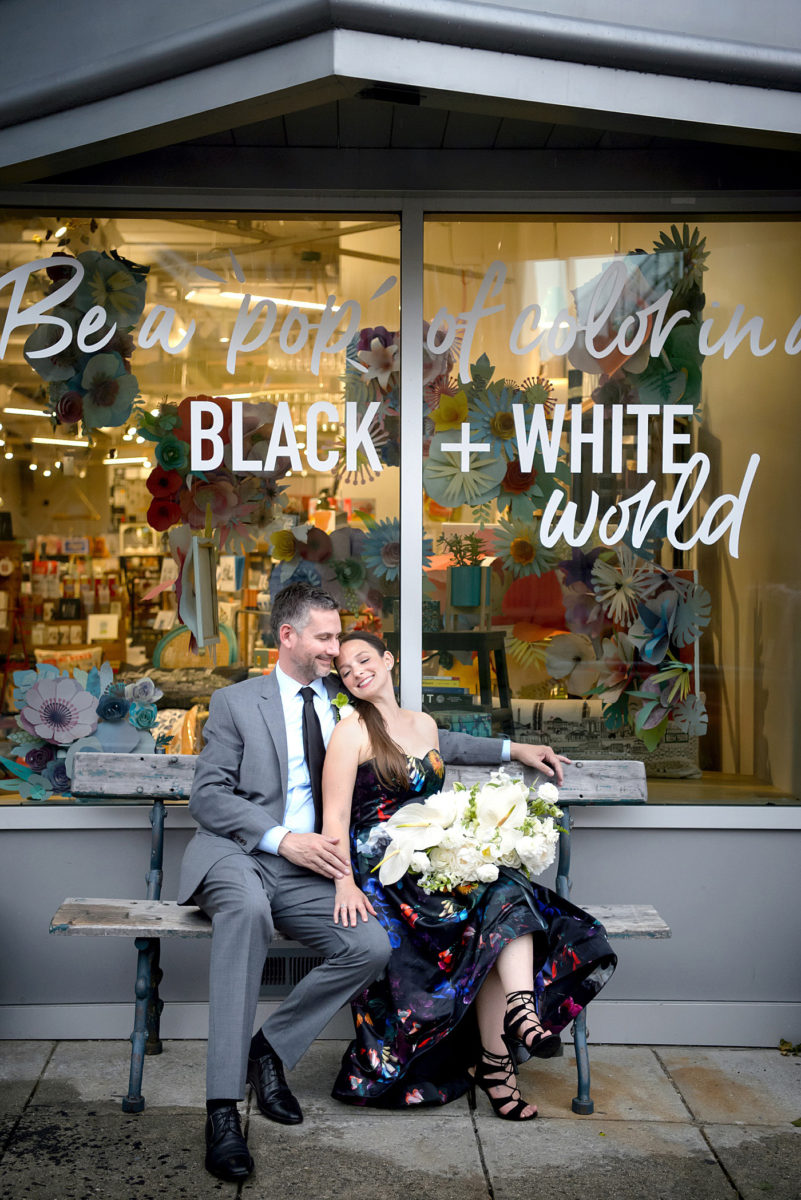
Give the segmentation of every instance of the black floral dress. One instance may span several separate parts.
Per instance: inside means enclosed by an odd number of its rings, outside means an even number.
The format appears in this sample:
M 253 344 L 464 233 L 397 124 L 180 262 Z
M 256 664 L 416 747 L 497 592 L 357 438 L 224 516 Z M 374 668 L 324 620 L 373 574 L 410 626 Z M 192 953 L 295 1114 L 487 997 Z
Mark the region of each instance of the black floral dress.
M 445 770 L 439 751 L 432 750 L 422 759 L 409 757 L 411 787 L 396 792 L 379 781 L 371 760 L 358 767 L 352 809 L 351 851 L 355 880 L 371 900 L 393 946 L 386 974 L 352 1000 L 356 1036 L 346 1051 L 332 1093 L 335 1098 L 351 1104 L 398 1108 L 419 1104 L 444 1104 L 462 1095 L 468 1085 L 467 1069 L 477 1061 L 480 1051 L 473 1001 L 502 948 L 515 937 L 533 933 L 535 953 L 533 988 L 538 998 L 540 1018 L 546 1029 L 559 1033 L 604 986 L 617 964 L 602 925 L 585 912 L 516 871 L 504 871 L 495 882 L 475 885 L 470 891 L 426 895 L 409 874 L 385 888 L 374 870 L 385 852 L 379 826 L 408 801 L 418 801 L 442 789 Z

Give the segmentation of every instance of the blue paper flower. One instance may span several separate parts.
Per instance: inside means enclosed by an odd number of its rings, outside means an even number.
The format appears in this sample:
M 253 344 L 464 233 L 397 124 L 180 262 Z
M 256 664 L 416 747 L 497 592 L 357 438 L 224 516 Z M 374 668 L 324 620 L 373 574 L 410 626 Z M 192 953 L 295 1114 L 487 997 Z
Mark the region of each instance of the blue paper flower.
M 274 563 L 270 576 L 269 585 L 270 596 L 274 599 L 276 594 L 291 582 L 304 581 L 316 587 L 321 585 L 321 575 L 314 565 L 298 557 L 288 562 L 282 562 Z
M 514 403 L 522 402 L 523 397 L 510 388 L 503 386 L 498 390 L 495 386 L 484 394 L 475 396 L 470 405 L 469 415 L 472 437 L 479 442 L 490 442 L 493 459 L 501 455 L 508 460 L 516 458 L 518 453 L 516 432 L 512 407 Z
M 61 758 L 57 758 L 50 761 L 44 769 L 43 774 L 49 781 L 55 793 L 63 793 L 68 791 L 70 787 L 70 779 L 66 769 L 65 760 Z
M 568 587 L 575 584 L 583 584 L 587 590 L 591 590 L 593 586 L 592 570 L 596 559 L 601 552 L 602 547 L 596 547 L 586 553 L 578 547 L 573 547 L 571 558 L 558 563 L 557 567 L 561 574 L 564 586 Z
M 673 629 L 678 598 L 675 591 L 669 591 L 660 594 L 652 600 L 638 606 L 639 617 L 632 625 L 629 631 L 629 638 L 637 644 L 641 657 L 646 661 L 653 664 L 660 664 L 667 653 Z
M 370 528 L 365 537 L 362 549 L 362 554 L 366 567 L 377 578 L 392 581 L 398 578 L 400 562 L 400 523 L 398 519 L 388 519 L 376 523 Z M 423 535 L 422 539 L 423 555 L 423 566 L 428 566 L 433 548 L 433 541 Z
M 673 638 L 677 646 L 684 646 L 698 640 L 704 627 L 708 624 L 711 618 L 711 598 L 707 590 L 699 584 L 690 584 L 681 590 L 675 615 Z
M 115 722 L 120 721 L 127 716 L 131 706 L 129 701 L 123 696 L 116 695 L 112 692 L 107 692 L 98 700 L 97 714 L 100 719 L 107 722 Z
M 123 360 L 118 353 L 96 353 L 90 359 L 81 376 L 81 387 L 85 393 L 83 399 L 83 423 L 89 429 L 123 425 L 130 415 L 139 389 L 137 378 L 127 371 Z

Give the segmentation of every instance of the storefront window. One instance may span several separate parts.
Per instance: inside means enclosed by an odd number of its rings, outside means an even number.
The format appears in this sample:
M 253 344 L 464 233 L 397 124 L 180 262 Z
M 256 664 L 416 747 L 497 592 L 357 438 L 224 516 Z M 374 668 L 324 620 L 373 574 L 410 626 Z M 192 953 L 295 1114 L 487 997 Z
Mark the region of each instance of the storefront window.
M 431 219 L 425 230 L 425 304 L 428 353 L 451 354 L 453 370 L 426 401 L 425 521 L 435 552 L 425 569 L 423 611 L 424 699 L 443 725 L 550 744 L 575 758 L 639 758 L 651 776 L 728 787 L 734 799 L 756 779 L 797 797 L 799 785 L 794 729 L 800 708 L 792 612 L 797 606 L 800 546 L 789 525 L 801 426 L 794 398 L 801 304 L 797 274 L 788 270 L 799 254 L 799 225 L 787 222 L 704 219 L 687 225 L 658 220 Z
M 51 750 L 59 759 L 78 737 L 94 739 L 93 749 L 131 749 L 136 738 L 110 709 L 105 719 L 77 692 L 61 699 L 90 715 L 48 741 L 17 729 L 14 671 L 68 670 L 91 691 L 85 673 L 106 663 L 123 680 L 151 677 L 162 693 L 156 735 L 173 749 L 197 749 L 199 725 L 188 731 L 185 713 L 206 708 L 211 689 L 273 665 L 276 655 L 269 631 L 270 598 L 293 578 L 318 582 L 338 598 L 345 626 L 393 631 L 399 591 L 399 433 L 398 429 L 399 227 L 398 217 L 98 216 L 6 213 L 0 220 L 0 415 L 2 443 L 0 625 L 6 729 L 5 758 L 29 759 L 41 779 Z M 192 582 L 192 540 L 209 534 L 221 551 L 215 574 L 221 640 L 207 645 Z M 33 799 L 48 798 L 48 782 L 35 785 Z
M 400 220 L 396 215 L 80 216 L 10 212 L 0 217 L 0 645 L 3 656 L 3 758 L 18 763 L 41 747 L 19 727 L 14 671 L 69 671 L 79 683 L 94 666 L 130 680 L 153 678 L 161 692 L 156 737 L 172 750 L 196 750 L 210 690 L 275 663 L 268 625 L 271 597 L 293 577 L 320 581 L 341 603 L 344 626 L 374 629 L 404 656 L 423 657 L 422 701 L 444 727 L 552 744 L 575 759 L 642 758 L 653 781 L 670 780 L 670 797 L 690 800 L 800 796 L 795 738 L 800 696 L 795 627 L 801 552 L 791 526 L 799 428 L 793 385 L 799 343 L 798 222 L 704 217 L 687 224 L 669 219 L 430 217 L 425 226 L 423 277 L 422 376 L 412 395 L 423 411 L 423 619 L 401 622 L 400 495 L 401 464 L 420 464 L 420 443 L 404 444 L 400 394 Z M 206 644 L 208 611 L 198 611 L 192 572 L 193 539 L 215 541 L 219 642 Z M 106 749 L 117 748 L 113 711 L 86 733 L 79 696 L 75 729 Z M 49 779 L 55 771 L 46 749 L 29 760 Z M 30 798 L 46 799 L 56 788 L 36 784 Z M 63 762 L 69 737 L 53 753 Z

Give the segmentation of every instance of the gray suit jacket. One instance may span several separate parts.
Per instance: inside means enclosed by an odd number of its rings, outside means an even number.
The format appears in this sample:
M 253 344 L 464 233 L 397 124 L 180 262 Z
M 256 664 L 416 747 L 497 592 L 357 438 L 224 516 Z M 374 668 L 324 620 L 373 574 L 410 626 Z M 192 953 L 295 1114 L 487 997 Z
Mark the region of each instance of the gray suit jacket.
M 212 865 L 231 854 L 253 854 L 267 830 L 283 823 L 288 772 L 285 719 L 276 676 L 272 674 L 256 677 L 215 691 L 211 696 L 209 716 L 204 731 L 205 744 L 198 760 L 188 809 L 200 827 L 187 848 L 182 862 L 178 900 L 187 904 Z M 440 731 L 440 750 L 445 761 L 457 764 L 495 764 L 500 763 L 502 740 Z M 324 681 L 332 698 L 343 688 L 333 675 Z

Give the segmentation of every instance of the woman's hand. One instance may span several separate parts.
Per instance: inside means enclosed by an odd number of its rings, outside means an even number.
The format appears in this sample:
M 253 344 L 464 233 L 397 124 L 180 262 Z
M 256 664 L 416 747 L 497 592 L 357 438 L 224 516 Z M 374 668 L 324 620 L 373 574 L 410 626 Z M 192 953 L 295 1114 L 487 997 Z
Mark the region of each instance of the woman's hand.
M 359 915 L 366 923 L 369 914 L 376 916 L 375 909 L 368 898 L 352 878 L 337 881 L 335 889 L 334 920 L 335 925 L 340 923 L 345 927 L 356 926 Z

